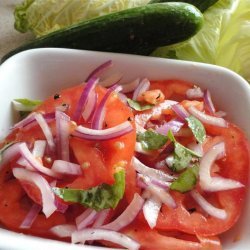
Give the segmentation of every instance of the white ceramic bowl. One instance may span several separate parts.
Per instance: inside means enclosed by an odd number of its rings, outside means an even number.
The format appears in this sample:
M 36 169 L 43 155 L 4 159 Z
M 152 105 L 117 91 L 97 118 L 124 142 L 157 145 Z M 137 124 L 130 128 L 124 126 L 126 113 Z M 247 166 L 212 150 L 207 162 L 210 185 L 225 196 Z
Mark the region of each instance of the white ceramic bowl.
M 131 80 L 137 77 L 146 77 L 150 79 L 162 79 L 177 78 L 193 82 L 202 87 L 210 90 L 214 101 L 221 110 L 226 111 L 228 115 L 228 119 L 240 126 L 246 133 L 249 140 L 250 138 L 250 87 L 246 81 L 238 75 L 231 71 L 224 68 L 206 64 L 129 55 L 123 55 L 119 54 L 61 49 L 37 49 L 24 52 L 18 54 L 9 59 L 1 65 L 0 70 L 0 140 L 6 135 L 16 118 L 11 105 L 13 99 L 18 98 L 45 99 L 48 96 L 58 92 L 60 89 L 74 85 L 83 81 L 89 73 L 98 65 L 110 59 L 114 61 L 114 71 L 124 72 L 124 80 Z M 85 248 L 56 241 L 40 239 L 40 238 L 17 234 L 0 228 L 0 249 L 69 249 L 94 249 L 87 247 Z M 231 250 L 246 250 L 250 245 L 250 228 L 249 224 L 250 218 L 250 195 L 248 191 L 248 197 L 244 212 L 236 226 L 222 237 L 224 249 Z M 240 241 L 234 242 L 235 237 L 240 237 Z

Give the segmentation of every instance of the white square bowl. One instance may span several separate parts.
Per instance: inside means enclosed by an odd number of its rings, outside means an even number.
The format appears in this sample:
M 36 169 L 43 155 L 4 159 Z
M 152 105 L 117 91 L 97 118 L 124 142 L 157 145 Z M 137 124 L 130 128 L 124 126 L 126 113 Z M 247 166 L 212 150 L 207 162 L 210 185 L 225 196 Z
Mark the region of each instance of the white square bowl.
M 219 109 L 227 112 L 227 118 L 242 128 L 250 140 L 250 87 L 244 79 L 235 73 L 224 68 L 212 65 L 190 62 L 156 58 L 111 53 L 84 51 L 65 49 L 46 48 L 26 51 L 18 54 L 9 59 L 0 66 L 0 139 L 4 138 L 7 134 L 11 126 L 16 120 L 11 104 L 13 99 L 18 98 L 43 99 L 58 92 L 60 89 L 81 83 L 94 68 L 104 62 L 111 59 L 114 64 L 114 71 L 118 71 L 124 73 L 124 81 L 128 80 L 132 80 L 138 77 L 146 77 L 150 79 L 171 79 L 175 78 L 188 81 L 195 83 L 203 88 L 208 88 L 211 92 L 214 102 Z M 73 245 L 56 241 L 14 233 L 0 228 L 0 249 L 62 249 L 101 249 L 89 247 Z M 244 250 L 249 248 L 250 244 L 250 228 L 249 224 L 250 218 L 250 192 L 248 192 L 247 202 L 242 215 L 236 226 L 222 236 L 223 245 L 224 249 L 231 250 Z M 239 241 L 234 242 L 235 237 L 240 237 Z

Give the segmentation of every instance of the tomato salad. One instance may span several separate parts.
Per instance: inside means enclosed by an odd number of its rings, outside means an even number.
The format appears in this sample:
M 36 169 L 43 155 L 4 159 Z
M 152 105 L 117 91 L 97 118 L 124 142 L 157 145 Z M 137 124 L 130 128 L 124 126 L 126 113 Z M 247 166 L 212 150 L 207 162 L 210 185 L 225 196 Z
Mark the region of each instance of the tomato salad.
M 248 179 L 249 159 L 248 142 L 243 132 L 235 125 L 225 119 L 226 114 L 215 109 L 209 90 L 203 90 L 194 84 L 176 79 L 160 80 L 136 79 L 128 84 L 120 84 L 121 76 L 117 74 L 102 80 L 103 74 L 112 65 L 112 61 L 107 61 L 92 72 L 82 84 L 60 91 L 41 103 L 27 116 L 12 127 L 11 132 L 1 144 L 0 201 L 0 221 L 3 227 L 17 232 L 70 242 L 97 246 L 120 247 L 131 249 L 222 249 L 219 235 L 229 229 L 237 222 L 244 204 Z

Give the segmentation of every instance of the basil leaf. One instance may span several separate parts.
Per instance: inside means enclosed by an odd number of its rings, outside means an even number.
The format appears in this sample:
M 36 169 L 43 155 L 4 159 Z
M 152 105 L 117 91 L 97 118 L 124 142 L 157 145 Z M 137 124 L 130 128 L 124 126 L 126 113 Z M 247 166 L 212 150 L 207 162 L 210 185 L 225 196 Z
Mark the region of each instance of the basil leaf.
M 137 136 L 136 140 L 141 143 L 143 149 L 146 150 L 155 150 L 160 148 L 165 145 L 168 139 L 168 137 L 160 134 L 152 130 L 147 130 L 147 131 L 143 133 L 139 132 L 137 135 Z
M 176 140 L 171 130 L 170 129 L 168 133 L 168 137 L 174 144 L 174 155 L 173 164 L 169 167 L 174 171 L 180 171 L 184 169 L 189 166 L 190 162 L 192 161 L 194 157 L 197 158 L 201 157 L 200 155 L 193 151 L 185 147 L 178 142 Z
M 153 105 L 147 104 L 143 105 L 140 103 L 131 99 L 127 98 L 127 101 L 130 107 L 137 111 L 142 111 L 150 109 L 155 106 Z
M 65 201 L 79 203 L 87 207 L 94 209 L 98 211 L 108 208 L 115 208 L 122 197 L 123 197 L 125 189 L 125 172 L 126 171 L 122 170 L 114 174 L 115 182 L 113 185 L 103 184 L 96 187 L 91 188 L 87 190 L 72 189 L 62 188 L 52 188 L 55 194 Z
M 192 167 L 188 168 L 182 173 L 179 175 L 178 179 L 177 179 L 170 185 L 170 189 L 178 191 L 182 193 L 192 190 L 194 187 L 196 185 L 199 172 L 199 167 L 197 164 Z
M 188 126 L 191 130 L 197 141 L 201 143 L 205 140 L 206 136 L 206 132 L 205 129 L 203 125 L 198 119 L 193 116 L 190 116 L 186 118 L 187 122 L 188 122 Z
M 43 102 L 39 100 L 34 100 L 23 98 L 25 99 L 15 99 L 13 100 L 25 106 L 26 106 L 32 107 L 37 106 L 39 105 Z

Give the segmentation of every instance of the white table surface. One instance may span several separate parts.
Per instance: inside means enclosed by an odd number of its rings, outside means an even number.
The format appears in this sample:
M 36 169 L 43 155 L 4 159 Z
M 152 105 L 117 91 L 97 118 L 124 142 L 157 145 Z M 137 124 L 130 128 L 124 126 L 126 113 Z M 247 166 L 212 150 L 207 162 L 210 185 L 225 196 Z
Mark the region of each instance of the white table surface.
M 33 37 L 32 34 L 28 33 L 23 34 L 19 32 L 17 32 L 14 28 L 14 14 L 13 14 L 15 7 L 15 5 L 23 1 L 21 0 L 0 0 L 0 59 L 8 52 L 13 49 L 24 43 Z

